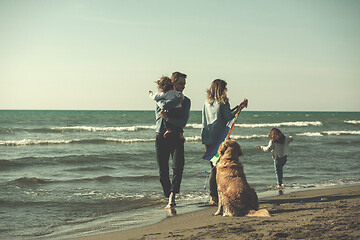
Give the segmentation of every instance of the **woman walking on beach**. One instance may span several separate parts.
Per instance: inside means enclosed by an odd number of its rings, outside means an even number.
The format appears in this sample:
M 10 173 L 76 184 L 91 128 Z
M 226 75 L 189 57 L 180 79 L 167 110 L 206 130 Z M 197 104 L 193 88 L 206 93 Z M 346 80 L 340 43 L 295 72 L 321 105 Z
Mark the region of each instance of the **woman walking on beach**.
M 205 146 L 205 151 L 207 151 L 208 147 L 215 142 L 217 138 L 222 132 L 228 121 L 234 117 L 236 111 L 232 112 L 227 95 L 227 84 L 225 80 L 217 79 L 212 82 L 210 87 L 207 91 L 207 98 L 204 104 L 202 111 L 202 128 L 201 132 L 202 142 Z M 209 176 L 210 200 L 210 204 L 215 205 L 218 203 L 218 196 L 216 178 L 216 169 L 210 162 L 211 170 Z
M 270 139 L 268 146 L 262 146 L 256 145 L 256 147 L 265 152 L 267 152 L 271 151 L 272 153 L 272 157 L 274 160 L 274 164 L 275 172 L 277 179 L 277 188 L 282 190 L 283 186 L 283 168 L 287 161 L 287 156 L 289 152 L 289 143 L 293 141 L 293 137 L 286 137 L 279 129 L 275 128 L 273 128 L 268 135 Z
M 167 123 L 182 129 L 185 127 L 189 118 L 191 102 L 190 99 L 185 96 L 182 98 L 184 99 L 174 98 L 167 100 L 164 99 L 157 101 L 155 113 L 156 117 L 156 153 L 159 170 L 160 180 L 163 190 L 164 196 L 169 199 L 168 205 L 165 207 L 169 209 L 175 207 L 175 195 L 179 193 L 185 161 L 184 156 L 184 141 L 181 137 L 182 130 L 180 131 L 174 131 L 168 134 L 165 139 L 164 135 L 167 130 L 163 121 L 165 120 Z M 179 72 L 174 72 L 171 77 L 171 81 L 173 85 L 174 90 L 179 91 L 181 94 L 185 88 L 186 80 L 186 75 Z M 180 104 L 181 100 L 182 100 L 181 107 L 176 110 L 181 113 L 176 117 L 172 117 L 165 112 Z M 172 163 L 173 175 L 172 180 L 170 183 L 169 170 L 169 163 L 170 153 L 172 156 Z

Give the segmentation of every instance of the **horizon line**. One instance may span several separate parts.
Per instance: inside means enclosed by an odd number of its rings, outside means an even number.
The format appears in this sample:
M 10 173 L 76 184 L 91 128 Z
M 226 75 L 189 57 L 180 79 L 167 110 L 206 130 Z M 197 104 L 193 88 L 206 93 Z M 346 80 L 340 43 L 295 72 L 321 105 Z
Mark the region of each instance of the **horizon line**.
M 0 109 L 0 111 L 134 111 L 132 112 L 139 111 L 154 111 L 156 110 L 142 109 L 135 110 L 113 109 Z M 243 111 L 254 112 L 334 112 L 353 113 L 359 113 L 360 111 L 340 110 L 248 110 L 244 109 Z M 197 109 L 193 110 L 189 110 L 192 111 L 202 111 L 201 109 L 195 110 Z

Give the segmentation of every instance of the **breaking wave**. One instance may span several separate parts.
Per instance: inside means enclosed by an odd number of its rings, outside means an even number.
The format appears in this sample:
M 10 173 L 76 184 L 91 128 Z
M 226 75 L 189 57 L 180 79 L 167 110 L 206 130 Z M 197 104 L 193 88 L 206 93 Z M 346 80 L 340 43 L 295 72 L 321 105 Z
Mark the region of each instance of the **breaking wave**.
M 360 135 L 360 131 L 324 131 L 322 132 L 313 132 L 299 133 L 295 135 L 300 136 L 305 136 L 314 137 L 331 136 L 349 135 Z
M 94 144 L 115 143 L 126 143 L 147 142 L 152 142 L 156 140 L 154 139 L 121 139 L 109 138 L 105 138 L 103 139 L 83 139 L 61 140 L 35 140 L 27 139 L 11 141 L 0 141 L 0 146 L 16 146 L 37 145 L 45 145 L 64 144 Z
M 360 124 L 360 120 L 347 120 L 349 121 L 345 121 L 343 122 L 355 125 Z
M 11 141 L 0 141 L 0 146 L 8 147 L 15 146 L 20 146 L 43 145 L 66 144 L 105 144 L 110 143 L 108 144 L 115 143 L 138 143 L 151 142 L 155 142 L 155 138 L 147 139 L 136 138 L 134 139 L 127 139 L 107 138 L 102 139 L 83 139 L 61 140 L 35 140 L 27 139 Z M 246 139 L 263 138 L 268 136 L 266 135 L 252 135 L 246 136 L 234 135 L 230 138 L 235 139 Z M 186 138 L 186 142 L 201 142 L 201 136 L 191 136 Z
M 242 139 L 251 139 L 262 138 L 266 138 L 269 136 L 267 135 L 259 135 L 253 134 L 255 135 L 251 135 L 245 136 L 235 135 L 231 136 L 231 139 L 237 140 Z
M 150 125 L 152 126 L 138 126 L 118 127 L 99 127 L 85 126 L 81 126 L 61 127 L 57 127 L 51 128 L 52 130 L 67 131 L 82 131 L 93 132 L 102 131 L 106 132 L 117 131 L 128 131 L 133 132 L 143 130 L 149 130 L 155 129 L 155 125 Z
M 235 126 L 242 128 L 251 128 L 276 127 L 286 126 L 297 127 L 316 126 L 321 126 L 323 125 L 322 122 L 318 121 L 297 121 L 295 122 L 288 122 L 274 123 L 270 123 L 252 124 L 235 124 Z
M 79 141 L 81 140 L 38 140 L 25 139 L 21 140 L 14 140 L 4 141 L 0 141 L 0 146 L 16 146 L 33 145 L 46 145 L 59 144 L 63 144 L 74 143 Z
M 187 123 L 186 128 L 201 129 L 202 128 L 202 124 L 188 124 Z
M 289 126 L 293 127 L 297 127 L 316 126 L 322 126 L 323 124 L 322 122 L 318 121 L 297 121 L 293 122 L 286 122 L 274 123 L 270 123 L 250 124 L 235 124 L 236 127 L 245 128 L 255 128 L 274 127 Z M 202 128 L 202 124 L 187 124 L 186 127 L 189 128 L 200 129 Z
M 0 128 L 0 133 L 8 134 L 12 134 L 16 132 L 20 132 L 23 131 L 27 132 L 44 133 L 53 133 L 76 132 L 133 132 L 151 130 L 155 130 L 157 126 L 153 125 L 149 125 L 127 126 L 110 126 L 106 127 L 86 126 L 67 126 L 43 128 L 34 128 L 30 129 L 14 128 Z M 246 128 L 258 128 L 273 127 L 290 126 L 295 127 L 318 126 L 324 125 L 319 121 L 306 122 L 302 121 L 298 121 L 296 122 L 291 122 L 271 123 L 249 124 L 236 124 L 235 127 Z M 198 129 L 202 129 L 202 124 L 196 123 L 188 124 L 187 123 L 186 128 Z M 347 123 L 358 124 L 360 121 L 353 120 L 351 121 L 344 121 Z
M 67 144 L 96 144 L 119 143 L 135 143 L 154 142 L 156 138 L 147 138 L 149 139 L 141 138 L 132 138 L 128 139 L 118 138 L 104 138 L 100 139 L 81 139 L 59 140 L 40 140 L 28 139 L 18 140 L 0 141 L 0 146 L 8 147 L 13 146 L 19 146 L 42 145 Z M 315 137 L 330 136 L 353 135 L 360 135 L 360 131 L 324 131 L 320 132 L 311 132 L 297 133 L 294 135 L 300 136 Z M 252 135 L 232 135 L 231 138 L 235 140 L 244 139 L 268 138 L 268 135 L 258 134 Z M 201 142 L 201 136 L 186 136 L 186 142 Z

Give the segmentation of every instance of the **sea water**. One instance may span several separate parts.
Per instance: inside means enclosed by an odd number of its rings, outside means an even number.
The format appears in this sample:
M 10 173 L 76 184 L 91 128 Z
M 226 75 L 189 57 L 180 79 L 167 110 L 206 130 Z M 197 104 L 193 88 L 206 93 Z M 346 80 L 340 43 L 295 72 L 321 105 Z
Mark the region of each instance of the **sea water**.
M 167 217 L 169 213 L 162 208 L 166 205 L 159 180 L 155 154 L 155 116 L 153 111 L 4 111 L 0 112 L 0 239 L 61 239 L 120 230 L 152 223 Z M 281 129 L 284 134 L 294 138 L 284 171 L 285 192 L 298 190 L 360 183 L 360 113 L 330 112 L 256 112 L 243 110 L 240 115 L 231 137 L 239 142 L 244 153 L 241 158 L 248 181 L 260 197 L 277 193 L 273 189 L 276 183 L 271 153 L 264 153 L 257 149 L 254 145 L 267 145 L 269 141 L 267 134 L 274 127 Z M 201 158 L 205 151 L 200 138 L 201 122 L 201 111 L 192 111 L 188 124 L 184 130 L 185 141 L 185 166 L 181 188 L 181 192 L 177 197 L 177 212 L 183 213 L 200 209 L 208 200 L 208 188 L 206 171 L 209 171 L 209 163 Z

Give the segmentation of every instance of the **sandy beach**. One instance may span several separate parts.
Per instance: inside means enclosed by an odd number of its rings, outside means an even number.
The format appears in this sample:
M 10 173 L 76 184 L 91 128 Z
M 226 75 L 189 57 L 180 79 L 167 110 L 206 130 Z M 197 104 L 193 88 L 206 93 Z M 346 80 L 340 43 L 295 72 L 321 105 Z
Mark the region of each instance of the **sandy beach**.
M 230 217 L 214 216 L 217 207 L 204 206 L 203 210 L 184 214 L 178 214 L 155 224 L 144 227 L 111 233 L 77 238 L 79 240 L 91 240 L 130 239 L 360 239 L 360 233 L 359 218 L 360 210 L 360 185 L 311 190 L 286 194 L 286 189 L 284 194 L 268 198 L 260 199 L 260 209 L 267 209 L 270 213 L 272 217 Z

